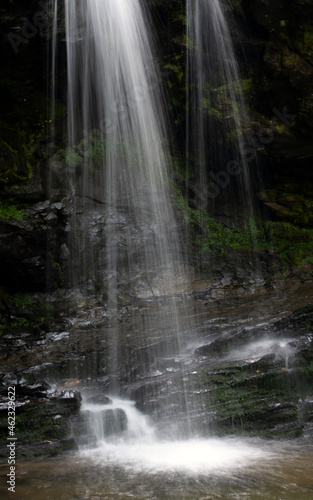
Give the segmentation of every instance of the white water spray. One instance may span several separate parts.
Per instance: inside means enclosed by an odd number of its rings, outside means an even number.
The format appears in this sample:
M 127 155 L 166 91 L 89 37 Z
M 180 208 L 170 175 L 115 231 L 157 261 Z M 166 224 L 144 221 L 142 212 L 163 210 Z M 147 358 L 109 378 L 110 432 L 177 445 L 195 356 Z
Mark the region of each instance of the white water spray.
M 253 442 L 249 443 L 236 439 L 211 439 L 165 440 L 161 438 L 148 418 L 136 409 L 133 402 L 122 400 L 114 400 L 112 405 L 102 405 L 83 403 L 82 412 L 89 412 L 93 415 L 89 420 L 89 432 L 97 434 L 97 447 L 81 450 L 81 455 L 98 464 L 117 465 L 137 473 L 141 472 L 150 473 L 164 472 L 169 473 L 181 471 L 190 474 L 206 473 L 225 474 L 238 468 L 244 467 L 270 456 L 270 454 L 260 448 Z M 103 430 L 106 420 L 110 418 L 111 413 L 118 410 L 124 414 L 125 422 L 124 431 L 112 436 L 103 436 Z

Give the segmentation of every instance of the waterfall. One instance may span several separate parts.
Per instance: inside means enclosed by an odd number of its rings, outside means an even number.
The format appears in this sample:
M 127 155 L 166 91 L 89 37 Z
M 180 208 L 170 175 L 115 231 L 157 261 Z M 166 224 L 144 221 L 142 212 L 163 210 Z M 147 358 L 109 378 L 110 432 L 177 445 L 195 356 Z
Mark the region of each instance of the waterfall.
M 137 410 L 132 402 L 123 400 L 114 400 L 108 405 L 94 404 L 87 401 L 83 403 L 82 413 L 86 414 L 88 424 L 84 430 L 88 437 L 87 445 L 81 447 L 81 456 L 96 466 L 102 465 L 123 467 L 132 473 L 138 473 L 142 475 L 146 473 L 170 473 L 174 472 L 193 473 L 210 473 L 224 474 L 239 467 L 248 465 L 252 461 L 262 460 L 269 455 L 254 444 L 232 439 L 204 439 L 196 438 L 185 440 L 164 439 L 164 435 L 157 437 L 156 430 L 148 419 Z M 92 436 L 97 437 L 97 447 L 92 448 Z
M 170 159 L 166 144 L 166 130 L 159 78 L 141 7 L 139 1 L 111 0 L 81 0 L 77 2 L 65 1 L 66 15 L 68 73 L 68 132 L 70 153 L 74 156 L 79 148 L 82 158 L 73 175 L 73 185 L 77 217 L 75 228 L 98 217 L 91 236 L 82 229 L 79 234 L 88 241 L 78 241 L 78 266 L 75 270 L 76 276 L 83 273 L 82 279 L 90 277 L 107 284 L 106 291 L 111 311 L 120 307 L 118 285 L 122 282 L 141 298 L 151 298 L 175 294 L 175 281 L 180 274 L 182 265 L 180 244 L 170 198 Z M 105 225 L 99 216 L 98 206 L 104 207 Z M 177 329 L 175 313 L 172 308 L 171 313 L 173 326 Z
M 105 230 L 100 235 L 101 219 L 91 237 L 86 233 L 86 242 L 79 241 L 78 260 L 75 276 L 93 279 L 103 267 L 104 275 L 100 279 L 108 283 L 108 295 L 111 308 L 118 308 L 118 282 L 123 281 L 129 283 L 136 277 L 137 283 L 141 282 L 142 296 L 152 297 L 174 293 L 174 277 L 179 276 L 180 245 L 174 216 L 170 201 L 170 157 L 165 143 L 166 131 L 159 77 L 141 6 L 138 1 L 118 0 L 81 0 L 77 2 L 65 1 L 66 16 L 68 71 L 68 138 L 73 172 L 72 179 L 76 207 L 75 213 L 80 215 L 74 226 L 86 223 L 85 216 L 93 219 L 99 206 L 105 207 L 104 211 L 106 222 Z M 92 239 L 102 238 L 105 244 L 98 251 Z M 80 165 L 74 165 L 77 158 Z
M 70 196 L 72 204 L 71 229 L 69 236 L 70 263 L 69 268 L 69 287 L 88 297 L 97 296 L 108 312 L 111 336 L 108 342 L 114 359 L 108 361 L 110 373 L 116 378 L 125 360 L 124 353 L 126 334 L 131 338 L 131 333 L 120 327 L 120 318 L 129 304 L 138 304 L 147 309 L 141 313 L 138 330 L 146 343 L 155 343 L 154 352 L 150 356 L 148 368 L 144 363 L 140 368 L 142 375 L 151 370 L 151 363 L 158 370 L 160 352 L 158 344 L 162 343 L 162 356 L 166 355 L 163 339 L 175 346 L 175 354 L 180 355 L 183 331 L 190 330 L 190 319 L 184 319 L 184 295 L 189 281 L 184 262 L 181 238 L 173 207 L 173 189 L 171 177 L 171 156 L 169 147 L 166 114 L 154 44 L 148 33 L 149 17 L 140 0 L 65 0 L 65 21 L 67 64 L 67 146 L 61 159 L 66 165 L 66 181 L 70 187 Z M 180 381 L 184 410 L 188 414 L 184 382 Z M 170 415 L 176 411 L 169 393 L 167 408 Z M 113 392 L 119 394 L 118 383 Z
M 244 83 L 248 85 L 248 80 L 242 80 L 225 12 L 226 2 L 219 0 L 187 0 L 187 15 L 188 71 L 187 89 L 188 111 L 188 141 L 187 152 L 189 165 L 198 172 L 195 182 L 195 190 L 198 197 L 198 208 L 213 211 L 226 215 L 234 214 L 233 196 L 240 201 L 244 208 L 243 212 L 251 217 L 253 213 L 251 195 L 251 169 L 256 152 L 246 147 L 246 131 L 250 124 L 244 97 Z
M 101 340 L 109 348 L 95 361 L 107 365 L 107 372 L 114 380 L 110 395 L 121 397 L 118 380 L 121 366 L 130 365 L 128 396 L 137 398 L 140 404 L 149 408 L 161 427 L 166 423 L 168 434 L 178 438 L 194 436 L 203 429 L 196 423 L 202 396 L 195 394 L 188 369 L 192 362 L 184 352 L 183 341 L 195 334 L 192 311 L 187 309 L 184 296 L 189 284 L 179 226 L 174 213 L 171 159 L 171 152 L 167 143 L 169 135 L 161 81 L 153 41 L 148 33 L 149 17 L 139 0 L 65 0 L 65 20 L 67 67 L 67 144 L 61 159 L 66 166 L 66 181 L 72 206 L 69 239 L 69 287 L 87 298 L 93 308 L 91 297 L 96 297 L 108 316 L 110 333 Z M 239 74 L 227 25 L 219 2 L 188 2 L 188 37 L 196 49 L 189 48 L 189 78 L 198 75 L 198 80 L 189 83 L 192 88 L 190 122 L 193 128 L 190 152 L 197 156 L 200 166 L 199 181 L 206 194 L 209 159 L 213 161 L 215 168 L 222 168 L 227 157 L 226 174 L 217 171 L 218 180 L 233 175 L 238 163 L 242 169 L 242 190 L 247 192 L 249 175 L 241 140 L 232 141 L 227 154 L 212 155 L 212 148 L 224 152 L 218 143 L 234 129 L 236 133 L 244 126 L 246 115 L 242 94 L 236 92 Z M 227 106 L 227 126 L 209 129 L 203 110 L 203 103 L 211 92 L 221 94 L 221 84 L 224 90 L 221 108 Z M 99 420 L 93 420 L 100 441 L 110 427 L 117 430 L 123 428 L 123 419 L 118 408 L 109 412 L 109 423 L 99 424 Z M 121 320 L 128 316 L 127 307 L 138 306 L 140 320 L 127 331 Z M 55 33 L 58 14 L 56 1 L 54 21 Z M 134 343 L 137 347 L 131 352 L 128 347 Z M 53 54 L 57 54 L 55 36 Z M 138 364 L 131 362 L 132 354 Z M 93 380 L 95 373 L 88 373 Z M 127 382 L 124 375 L 124 391 Z
M 90 403 L 87 398 L 83 405 L 81 413 L 84 419 L 85 415 L 87 424 L 83 430 L 86 434 L 85 441 L 89 447 L 95 442 L 105 446 L 109 443 L 117 445 L 122 442 L 132 444 L 155 442 L 155 430 L 149 421 L 148 418 L 135 408 L 135 403 L 127 400 L 123 400 L 115 399 L 108 404 L 100 404 Z

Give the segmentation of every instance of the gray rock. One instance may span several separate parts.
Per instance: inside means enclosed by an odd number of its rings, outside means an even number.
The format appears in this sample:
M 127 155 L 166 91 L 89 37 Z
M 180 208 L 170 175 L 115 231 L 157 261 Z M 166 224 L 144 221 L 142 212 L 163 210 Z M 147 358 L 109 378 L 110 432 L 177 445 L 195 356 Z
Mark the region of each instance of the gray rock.
M 87 403 L 97 404 L 108 405 L 113 404 L 113 402 L 109 397 L 102 394 L 98 394 L 90 397 L 87 399 Z

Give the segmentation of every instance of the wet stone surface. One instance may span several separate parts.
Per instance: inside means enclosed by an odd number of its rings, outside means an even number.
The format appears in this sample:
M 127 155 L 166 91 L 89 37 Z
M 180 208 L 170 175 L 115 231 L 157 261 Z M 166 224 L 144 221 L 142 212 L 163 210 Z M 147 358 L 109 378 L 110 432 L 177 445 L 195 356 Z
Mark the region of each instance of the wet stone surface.
M 309 302 L 312 295 L 310 285 L 290 291 L 248 300 L 242 298 L 212 302 L 205 298 L 205 290 L 196 292 L 197 313 L 193 331 L 183 331 L 178 342 L 165 327 L 147 332 L 143 318 L 155 315 L 155 304 L 143 301 L 122 311 L 118 319 L 113 317 L 106 305 L 80 296 L 69 296 L 51 330 L 15 331 L 0 338 L 1 348 L 1 436 L 5 440 L 7 429 L 7 387 L 14 384 L 17 388 L 17 416 L 21 457 L 52 455 L 77 446 L 72 433 L 73 428 L 80 429 L 81 443 L 92 442 L 92 435 L 86 428 L 88 418 L 80 413 L 80 394 L 89 391 L 93 404 L 107 402 L 110 411 L 110 400 L 116 394 L 133 400 L 139 409 L 150 416 L 163 433 L 185 435 L 195 434 L 210 435 L 241 434 L 252 436 L 279 437 L 313 436 L 313 430 L 311 405 L 313 392 L 313 366 L 312 339 L 313 309 Z M 304 304 L 308 306 L 292 313 L 292 309 Z M 120 432 L 124 432 L 122 416 L 119 422 Z M 191 313 L 188 309 L 180 311 L 182 315 Z M 4 459 L 5 450 L 1 448 L 1 458 Z
M 15 402 L 16 414 L 15 419 L 16 451 L 20 459 L 28 459 L 43 456 L 54 456 L 65 451 L 77 449 L 76 439 L 71 438 L 69 424 L 71 417 L 79 411 L 81 403 L 81 397 L 79 392 L 71 390 L 59 391 L 44 382 L 35 385 L 17 384 L 15 388 L 16 398 Z M 1 437 L 0 460 L 7 459 L 6 439 L 8 435 L 8 388 L 3 382 L 0 386 L 0 433 Z

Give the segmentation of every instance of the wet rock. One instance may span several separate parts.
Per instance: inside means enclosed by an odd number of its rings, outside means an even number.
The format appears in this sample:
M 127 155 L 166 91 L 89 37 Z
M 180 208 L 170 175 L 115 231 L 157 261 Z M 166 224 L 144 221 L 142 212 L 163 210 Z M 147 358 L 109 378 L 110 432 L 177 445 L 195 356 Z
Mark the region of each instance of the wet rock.
M 62 260 L 67 260 L 70 256 L 70 252 L 66 244 L 64 242 L 61 246 L 60 251 L 60 256 Z
M 53 394 L 53 399 L 54 399 L 64 407 L 68 413 L 74 412 L 79 410 L 81 405 L 82 398 L 80 393 L 78 391 L 68 390 L 64 390 L 66 391 L 57 392 Z
M 303 420 L 306 422 L 313 422 L 313 395 L 312 397 L 308 397 L 304 402 L 303 401 L 301 407 L 302 405 L 301 411 Z
M 292 333 L 298 337 L 300 335 L 313 333 L 313 306 L 309 304 L 308 305 L 298 310 L 279 321 L 275 323 L 273 327 L 274 331 L 280 334 Z
M 69 379 L 65 382 L 64 387 L 71 387 L 79 385 L 80 382 L 81 381 L 75 378 L 71 378 Z
M 109 436 L 115 436 L 120 434 L 127 430 L 127 418 L 126 413 L 121 409 L 117 408 L 115 409 L 105 410 L 101 412 L 102 421 L 103 425 L 103 435 L 108 437 Z
M 240 345 L 245 343 L 253 338 L 253 333 L 243 329 L 238 331 L 221 334 L 218 339 L 214 340 L 209 345 L 204 345 L 196 349 L 195 354 L 196 357 L 204 356 L 208 357 L 212 357 L 224 355 Z
M 56 209 L 52 210 L 49 202 L 29 206 L 25 211 L 24 220 L 19 221 L 12 218 L 8 220 L 0 219 L 0 269 L 2 277 L 2 284 L 9 289 L 35 291 L 46 289 L 47 285 L 47 272 L 50 276 L 49 285 L 52 289 L 61 284 L 63 277 L 60 262 L 68 260 L 69 251 L 66 245 L 67 238 L 65 228 L 66 223 L 64 215 Z
M 79 413 L 72 422 L 74 429 L 76 439 L 80 445 L 85 445 L 94 446 L 96 442 L 100 437 L 105 438 L 113 436 L 118 436 L 127 431 L 127 417 L 125 411 L 119 408 L 100 411 L 101 412 L 94 412 L 87 410 L 85 410 Z M 95 429 L 97 429 L 97 436 L 95 436 Z
M 46 222 L 50 222 L 51 221 L 56 220 L 58 219 L 57 215 L 52 212 L 51 213 L 44 217 L 44 219 Z
M 57 211 L 61 211 L 63 207 L 64 206 L 62 202 L 56 202 L 58 203 L 54 203 L 51 205 L 51 209 L 53 210 L 56 209 Z
M 88 403 L 97 404 L 108 405 L 113 404 L 113 402 L 109 397 L 102 394 L 97 394 L 99 395 L 95 395 L 88 398 L 86 402 Z
M 16 394 L 19 396 L 25 396 L 41 398 L 43 397 L 47 397 L 48 392 L 51 391 L 51 387 L 48 383 L 44 382 L 39 383 L 31 385 L 16 385 Z
M 260 371 L 265 372 L 269 370 L 275 368 L 276 370 L 278 366 L 277 358 L 276 354 L 272 353 L 261 357 L 262 358 L 258 360 L 253 362 L 252 366 L 256 371 Z M 285 360 L 282 360 L 280 364 L 283 368 L 285 365 Z
M 18 381 L 18 377 L 13 373 L 6 373 L 2 378 L 1 382 L 3 385 L 4 386 L 14 386 Z
M 282 319 L 271 325 L 262 325 L 229 331 L 225 333 L 221 333 L 218 338 L 211 343 L 200 347 L 195 352 L 195 356 L 216 357 L 224 356 L 241 347 L 245 348 L 250 344 L 255 343 L 255 349 L 254 356 L 263 355 L 262 348 L 262 342 L 264 342 L 264 348 L 268 349 L 268 354 L 274 353 L 276 357 L 287 357 L 296 352 L 300 353 L 302 350 L 304 356 L 306 349 L 309 356 L 310 347 L 313 335 L 313 307 L 309 305 Z M 280 339 L 289 339 L 288 344 L 280 344 Z M 250 357 L 248 352 L 247 357 Z
M 57 398 L 52 396 L 50 386 L 46 383 L 31 386 L 21 385 L 16 387 L 16 436 L 18 440 L 18 453 L 20 457 L 31 458 L 42 456 L 49 456 L 58 454 L 70 449 L 77 449 L 76 441 L 70 436 L 71 432 L 71 426 L 70 421 L 77 413 L 80 406 L 80 395 L 71 391 L 66 391 L 57 394 Z M 0 412 L 0 433 L 2 437 L 7 437 L 7 409 Z M 0 458 L 5 460 L 6 452 L 6 445 L 0 445 Z M 26 392 L 28 396 L 23 396 Z

